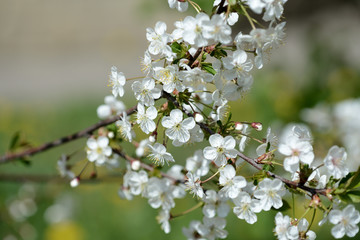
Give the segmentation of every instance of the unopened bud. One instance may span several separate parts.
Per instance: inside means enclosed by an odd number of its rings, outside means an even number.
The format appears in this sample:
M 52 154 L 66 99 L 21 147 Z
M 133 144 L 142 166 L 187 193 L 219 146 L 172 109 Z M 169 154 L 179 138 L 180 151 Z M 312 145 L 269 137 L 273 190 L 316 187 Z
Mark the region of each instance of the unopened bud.
M 196 112 L 194 115 L 194 118 L 196 122 L 200 123 L 204 121 L 204 116 L 203 118 L 202 114 Z
M 321 201 L 318 195 L 313 195 L 312 199 L 310 203 L 310 206 L 315 207 L 319 206 L 319 205 Z
M 244 125 L 242 123 L 238 122 L 236 122 L 235 125 L 235 130 L 240 131 L 242 131 L 244 127 Z
M 160 110 L 163 111 L 167 110 L 168 106 L 168 102 L 166 102 L 161 106 Z
M 111 139 L 114 138 L 115 134 L 114 136 L 114 132 L 110 131 L 110 133 L 109 131 L 107 135 L 109 136 L 107 137 Z
M 70 186 L 74 188 L 78 186 L 80 181 L 80 178 L 79 177 L 75 177 L 75 178 L 71 180 L 70 185 Z
M 131 162 L 131 166 L 132 170 L 137 171 L 140 169 L 140 164 L 141 166 L 140 161 L 136 160 Z
M 156 139 L 154 135 L 150 135 L 149 137 L 149 141 L 152 143 L 153 143 L 157 140 Z
M 251 127 L 258 131 L 261 131 L 262 129 L 262 123 L 258 122 L 253 122 L 252 124 L 251 122 Z

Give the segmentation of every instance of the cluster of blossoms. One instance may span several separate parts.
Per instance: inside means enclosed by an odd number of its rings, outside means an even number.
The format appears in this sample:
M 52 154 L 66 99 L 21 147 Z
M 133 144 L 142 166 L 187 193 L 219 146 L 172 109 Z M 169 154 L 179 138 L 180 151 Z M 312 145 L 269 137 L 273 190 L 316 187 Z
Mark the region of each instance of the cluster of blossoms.
M 131 83 L 131 87 L 138 104 L 131 110 L 125 111 L 125 105 L 115 98 L 124 96 L 126 83 L 131 81 L 115 68 L 111 68 L 110 83 L 113 95 L 105 97 L 105 104 L 98 108 L 97 113 L 100 119 L 118 118 L 115 124 L 99 129 L 97 134 L 88 138 L 86 151 L 88 160 L 98 166 L 106 165 L 116 167 L 117 158 L 121 157 L 128 161 L 119 195 L 129 200 L 139 195 L 147 199 L 150 206 L 160 211 L 157 219 L 165 233 L 171 232 L 170 220 L 177 216 L 170 213 L 175 206 L 175 199 L 186 197 L 186 190 L 197 199 L 204 215 L 202 221 L 193 221 L 183 231 L 188 239 L 206 239 L 227 238 L 226 217 L 231 210 L 239 218 L 250 224 L 257 222 L 257 213 L 283 207 L 283 197 L 289 194 L 288 188 L 311 197 L 307 209 L 322 209 L 330 222 L 337 225 L 331 230 L 334 237 L 353 236 L 358 232 L 359 212 L 350 204 L 341 212 L 337 196 L 351 192 L 356 185 L 359 173 L 351 173 L 345 164 L 347 155 L 343 148 L 333 146 L 321 164 L 316 164 L 311 135 L 309 129 L 298 124 L 283 133 L 278 146 L 277 139 L 269 128 L 265 140 L 260 140 L 250 135 L 250 129 L 263 130 L 260 122 L 233 122 L 229 113 L 229 101 L 239 100 L 251 87 L 253 82 L 252 70 L 262 68 L 269 51 L 279 46 L 283 42 L 285 22 L 281 22 L 284 0 L 255 0 L 235 1 L 214 0 L 212 14 L 203 13 L 197 4 L 190 0 L 168 0 L 169 6 L 183 12 L 191 5 L 199 12 L 196 16 L 188 16 L 174 24 L 175 28 L 171 33 L 167 33 L 167 25 L 163 22 L 157 22 L 154 28 L 146 28 L 146 35 L 149 45 L 142 61 L 144 77 Z M 280 239 L 315 239 L 315 233 L 309 229 L 309 224 L 305 218 L 296 220 L 278 213 L 275 219 L 275 235 Z M 196 150 L 193 156 L 187 158 L 185 162 L 174 158 L 170 152 L 170 144 L 175 147 L 198 143 L 208 139 L 209 143 L 205 148 Z M 253 29 L 247 34 L 242 32 L 234 33 L 231 26 L 239 20 L 239 15 L 245 16 Z M 244 155 L 246 144 L 251 138 L 261 143 L 256 150 L 257 158 L 253 159 Z M 244 161 L 249 163 L 259 171 L 247 179 L 240 174 Z M 66 176 L 73 178 L 72 185 L 77 187 L 81 176 L 74 176 L 66 167 L 66 158 L 58 166 Z M 292 181 L 274 174 L 275 165 L 282 165 L 287 172 L 291 173 Z M 256 21 L 249 15 L 248 10 L 261 15 L 266 29 L 255 26 Z M 132 157 L 120 145 L 120 141 L 127 141 L 137 149 Z M 148 136 L 137 143 L 135 129 L 143 131 L 137 134 Z M 275 158 L 275 150 L 286 157 L 278 163 Z M 246 177 L 254 172 L 248 170 Z M 136 111 L 136 117 L 129 116 Z M 164 171 L 169 164 L 169 169 Z

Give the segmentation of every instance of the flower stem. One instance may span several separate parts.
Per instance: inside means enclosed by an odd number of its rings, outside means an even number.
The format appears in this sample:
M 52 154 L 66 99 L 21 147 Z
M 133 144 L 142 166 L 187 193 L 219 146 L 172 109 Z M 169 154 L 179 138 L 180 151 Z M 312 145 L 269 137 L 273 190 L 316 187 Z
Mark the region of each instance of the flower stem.
M 212 179 L 214 177 L 219 173 L 219 170 L 216 172 L 211 176 L 207 179 L 203 181 L 201 181 L 201 184 L 205 183 Z
M 255 30 L 256 28 L 252 19 L 248 13 L 245 8 L 241 3 L 240 6 L 242 10 L 247 18 L 252 28 Z
M 171 213 L 170 220 L 184 215 L 193 211 L 200 207 L 204 204 L 203 202 L 199 202 L 198 204 L 185 211 L 175 215 L 173 215 Z

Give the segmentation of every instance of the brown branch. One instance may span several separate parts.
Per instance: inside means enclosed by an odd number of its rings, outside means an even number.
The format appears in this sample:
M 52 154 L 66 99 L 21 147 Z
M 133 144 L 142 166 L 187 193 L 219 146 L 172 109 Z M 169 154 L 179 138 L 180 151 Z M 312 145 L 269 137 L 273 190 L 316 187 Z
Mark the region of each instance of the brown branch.
M 106 126 L 115 122 L 121 118 L 123 114 L 119 114 L 121 115 L 114 116 L 110 118 L 103 120 L 83 130 L 75 133 L 71 135 L 63 137 L 54 141 L 46 143 L 40 146 L 28 149 L 24 151 L 17 153 L 12 153 L 4 154 L 6 155 L 0 157 L 0 164 L 9 162 L 13 160 L 25 157 L 31 156 L 38 153 L 43 152 L 54 147 L 56 147 L 77 139 L 89 136 L 90 135 L 96 130 L 104 126 Z M 135 107 L 130 108 L 126 111 L 127 115 L 132 115 L 135 111 L 137 106 L 133 106 Z

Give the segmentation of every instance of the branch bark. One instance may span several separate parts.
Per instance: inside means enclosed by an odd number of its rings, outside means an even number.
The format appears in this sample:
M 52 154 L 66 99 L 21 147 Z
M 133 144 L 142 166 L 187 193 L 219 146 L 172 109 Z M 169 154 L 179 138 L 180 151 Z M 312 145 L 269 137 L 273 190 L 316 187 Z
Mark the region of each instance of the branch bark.
M 61 138 L 51 142 L 46 143 L 40 146 L 33 148 L 17 153 L 12 153 L 4 154 L 6 155 L 0 157 L 0 164 L 5 163 L 21 158 L 31 156 L 38 153 L 43 152 L 50 149 L 64 144 L 77 139 L 89 136 L 90 135 L 96 130 L 102 127 L 106 126 L 115 122 L 121 118 L 123 114 L 119 114 L 121 115 L 114 116 L 110 118 L 103 120 L 83 130 L 67 136 Z M 131 108 L 130 108 L 126 111 L 127 115 L 132 115 L 135 111 L 137 106 L 136 105 Z

